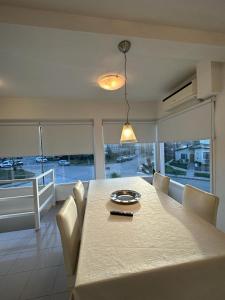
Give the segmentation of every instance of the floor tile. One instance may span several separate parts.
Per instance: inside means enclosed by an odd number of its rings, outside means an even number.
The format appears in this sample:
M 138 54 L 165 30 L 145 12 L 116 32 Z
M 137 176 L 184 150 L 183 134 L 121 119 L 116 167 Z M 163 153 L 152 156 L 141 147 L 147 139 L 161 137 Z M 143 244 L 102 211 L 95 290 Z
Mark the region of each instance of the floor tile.
M 65 292 L 63 293 L 54 294 L 51 296 L 51 300 L 69 300 L 70 293 L 69 292 Z
M 57 271 L 56 278 L 54 285 L 53 292 L 54 293 L 64 292 L 68 290 L 67 283 L 67 279 L 65 270 L 64 266 L 60 266 Z
M 35 270 L 39 264 L 40 260 L 40 250 L 39 252 L 34 249 L 33 250 L 25 251 L 22 252 L 18 254 L 18 256 L 15 262 L 9 271 L 9 273 L 15 273 L 32 270 Z
M 8 240 L 2 240 L 0 243 L 0 253 L 3 254 L 7 254 L 17 252 L 21 252 L 25 250 L 31 249 L 32 247 L 31 241 L 27 239 L 14 239 L 10 240 L 10 239 Z
M 6 275 L 10 270 L 15 263 L 16 259 L 17 261 L 18 254 L 11 254 L 7 255 L 4 255 L 0 256 L 0 275 Z
M 52 294 L 53 289 L 57 272 L 58 267 L 54 267 L 52 268 L 48 268 L 37 270 L 32 272 L 31 276 L 21 296 L 21 300 L 36 298 L 49 295 Z
M 52 295 L 48 295 L 48 296 L 39 297 L 34 299 L 31 300 L 52 300 Z
M 35 300 L 69 300 L 69 292 L 65 292 L 63 293 L 59 293 L 48 296 L 46 296 L 38 298 L 32 299 Z
M 61 246 L 61 241 L 60 236 L 56 234 L 51 234 L 53 235 L 48 235 L 38 236 L 34 237 L 28 244 L 28 248 L 32 248 L 41 249 L 51 248 Z
M 62 250 L 59 246 L 54 248 L 50 248 L 39 250 L 41 249 L 33 249 L 28 251 L 24 251 L 18 254 L 16 259 L 11 267 L 9 271 L 9 273 L 14 273 L 26 271 L 31 270 L 35 270 L 48 267 L 58 266 L 64 264 L 63 259 Z
M 67 290 L 67 285 L 60 235 L 57 226 L 55 216 L 61 205 L 56 206 L 43 215 L 44 223 L 41 219 L 41 229 L 37 231 L 30 229 L 12 232 L 0 233 L 0 299 L 3 300 L 49 300 L 69 300 L 69 294 Z
M 34 237 L 32 236 L 34 236 L 36 232 L 35 229 L 28 229 L 26 230 L 21 230 L 19 234 L 19 237 L 23 239 L 30 239 Z
M 0 241 L 6 240 L 19 239 L 21 236 L 21 231 L 11 231 L 13 232 L 8 232 L 0 233 Z
M 22 273 L 12 274 L 4 276 L 4 279 L 0 281 L 0 296 L 2 300 L 19 300 L 20 298 L 20 296 L 26 285 L 31 275 L 31 272 L 24 272 Z
M 59 266 L 64 264 L 62 249 L 61 247 L 56 247 L 52 248 L 44 249 L 45 250 L 41 251 L 41 259 L 40 263 L 41 267 L 44 267 Z

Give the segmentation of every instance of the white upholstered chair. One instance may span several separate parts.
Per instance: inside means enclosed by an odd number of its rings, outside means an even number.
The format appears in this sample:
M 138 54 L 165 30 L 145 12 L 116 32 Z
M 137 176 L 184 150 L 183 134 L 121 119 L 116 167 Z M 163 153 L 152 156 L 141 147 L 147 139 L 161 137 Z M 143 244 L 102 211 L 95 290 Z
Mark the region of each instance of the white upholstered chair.
M 164 176 L 159 173 L 155 172 L 153 178 L 153 186 L 157 189 L 161 191 L 166 194 L 168 194 L 169 189 L 169 185 L 170 179 L 168 176 Z
M 74 186 L 73 189 L 74 199 L 77 207 L 79 223 L 80 227 L 80 231 L 82 229 L 84 213 L 85 211 L 85 200 L 84 195 L 85 191 L 83 183 L 79 180 Z
M 75 275 L 78 256 L 79 250 L 80 234 L 78 222 L 77 217 L 77 210 L 76 205 L 72 196 L 69 196 L 56 216 L 57 222 L 61 237 L 63 252 L 65 267 L 67 275 L 68 287 L 72 289 L 75 283 Z
M 210 193 L 208 193 L 197 188 L 193 187 L 189 185 L 185 185 L 184 189 L 183 198 L 183 206 L 199 216 L 208 222 L 216 226 L 217 211 L 219 202 L 219 198 L 216 196 Z

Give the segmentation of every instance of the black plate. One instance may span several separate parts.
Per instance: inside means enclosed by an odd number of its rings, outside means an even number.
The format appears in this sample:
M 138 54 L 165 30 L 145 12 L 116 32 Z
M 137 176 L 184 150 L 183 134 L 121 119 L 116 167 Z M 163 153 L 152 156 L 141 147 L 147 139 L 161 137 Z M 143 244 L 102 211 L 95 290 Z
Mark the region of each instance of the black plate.
M 137 192 L 132 190 L 120 190 L 113 192 L 110 197 L 112 201 L 121 204 L 132 204 L 136 203 L 140 200 L 141 196 L 140 193 Z

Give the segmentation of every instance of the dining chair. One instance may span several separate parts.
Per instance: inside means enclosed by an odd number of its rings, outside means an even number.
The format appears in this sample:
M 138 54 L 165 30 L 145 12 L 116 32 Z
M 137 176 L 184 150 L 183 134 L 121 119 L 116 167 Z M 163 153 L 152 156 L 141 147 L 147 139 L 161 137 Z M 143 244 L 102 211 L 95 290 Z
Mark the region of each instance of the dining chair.
M 157 189 L 161 191 L 166 194 L 168 194 L 169 188 L 170 178 L 168 176 L 164 176 L 159 173 L 155 172 L 153 178 L 153 186 Z
M 183 206 L 196 214 L 208 222 L 214 225 L 216 225 L 217 213 L 219 202 L 219 198 L 216 196 L 210 193 L 201 190 L 190 185 L 185 185 L 183 195 Z
M 78 214 L 78 218 L 80 227 L 80 231 L 82 229 L 84 213 L 85 211 L 85 200 L 84 195 L 85 191 L 83 183 L 79 180 L 78 181 L 74 186 L 73 189 L 74 198 L 77 208 Z
M 62 207 L 59 211 L 56 216 L 57 224 L 60 232 L 63 251 L 64 261 L 67 277 L 68 287 L 73 288 L 75 284 L 75 275 L 78 256 L 79 251 L 80 233 L 78 223 L 77 214 L 77 210 L 76 205 L 72 196 L 69 196 L 66 200 Z

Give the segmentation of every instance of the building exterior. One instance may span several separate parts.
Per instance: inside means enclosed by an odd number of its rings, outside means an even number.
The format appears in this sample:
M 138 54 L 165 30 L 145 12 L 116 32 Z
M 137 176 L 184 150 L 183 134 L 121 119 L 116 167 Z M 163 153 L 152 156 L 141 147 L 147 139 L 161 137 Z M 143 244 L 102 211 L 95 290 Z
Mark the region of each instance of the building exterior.
M 209 164 L 210 156 L 210 147 L 208 144 L 200 143 L 198 144 L 196 144 L 183 146 L 175 150 L 175 160 L 178 161 L 194 163 Z

